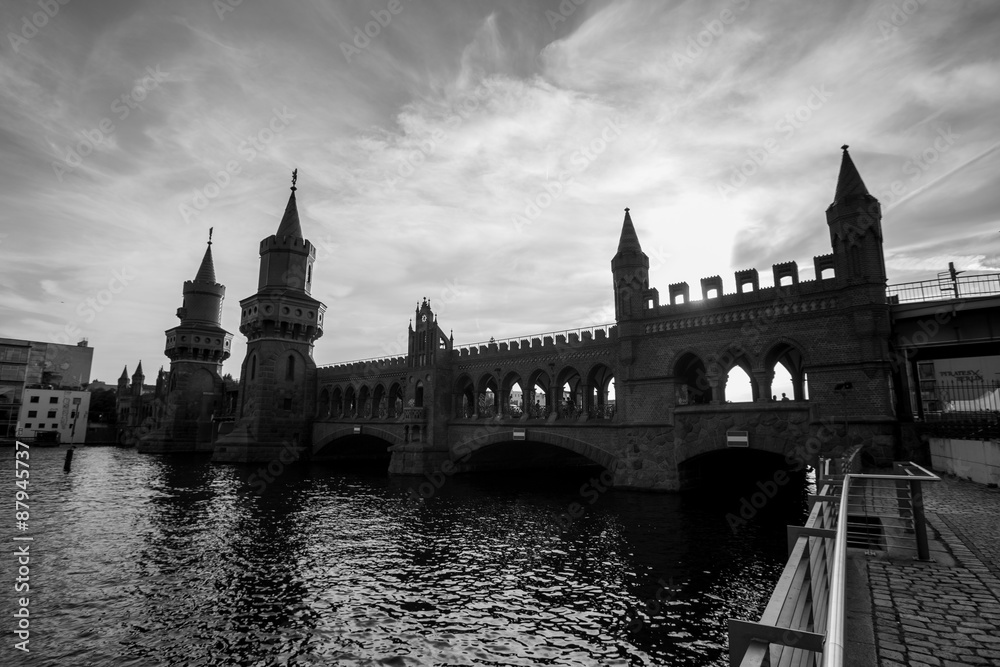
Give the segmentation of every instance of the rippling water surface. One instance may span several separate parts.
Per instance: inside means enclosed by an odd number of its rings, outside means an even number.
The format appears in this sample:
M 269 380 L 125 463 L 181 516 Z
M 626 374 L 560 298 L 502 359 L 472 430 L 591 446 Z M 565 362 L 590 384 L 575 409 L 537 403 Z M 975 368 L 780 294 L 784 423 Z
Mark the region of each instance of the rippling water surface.
M 713 495 L 580 491 L 587 478 L 511 473 L 450 479 L 431 499 L 417 500 L 408 492 L 415 479 L 343 472 L 318 464 L 286 471 L 262 492 L 250 469 L 195 461 L 147 456 L 116 448 L 77 448 L 71 474 L 62 472 L 65 449 L 31 449 L 30 522 L 31 550 L 31 655 L 12 650 L 12 621 L 4 621 L 0 664 L 67 665 L 727 665 L 726 618 L 758 618 L 785 560 L 784 524 L 801 520 L 804 496 L 800 487 L 769 503 L 747 525 L 733 532 L 725 514 L 738 512 L 743 491 L 726 486 Z M 13 449 L 6 449 L 3 491 L 14 505 Z M 10 620 L 15 596 L 7 583 L 0 608 Z M 0 565 L 6 582 L 13 581 L 14 559 L 8 555 Z M 572 502 L 586 509 L 577 520 L 567 516 Z

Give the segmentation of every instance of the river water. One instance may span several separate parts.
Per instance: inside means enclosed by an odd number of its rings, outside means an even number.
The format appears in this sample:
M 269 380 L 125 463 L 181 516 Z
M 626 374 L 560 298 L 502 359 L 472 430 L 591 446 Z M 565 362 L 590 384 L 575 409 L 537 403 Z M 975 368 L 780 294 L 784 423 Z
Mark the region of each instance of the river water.
M 4 450 L 3 505 L 9 507 L 1 532 L 7 545 L 30 545 L 30 655 L 14 650 L 16 562 L 13 546 L 4 550 L 0 665 L 467 665 L 727 665 L 726 618 L 757 619 L 785 561 L 785 523 L 800 523 L 804 515 L 805 484 L 793 484 L 734 531 L 726 517 L 754 487 L 721 486 L 710 494 L 660 494 L 607 490 L 592 476 L 515 473 L 450 478 L 430 499 L 409 492 L 417 480 L 372 473 L 347 473 L 318 463 L 287 470 L 266 486 L 249 468 L 137 454 L 128 448 L 76 448 L 71 473 L 62 471 L 65 449 L 30 449 L 29 521 L 26 533 L 14 529 L 14 451 Z

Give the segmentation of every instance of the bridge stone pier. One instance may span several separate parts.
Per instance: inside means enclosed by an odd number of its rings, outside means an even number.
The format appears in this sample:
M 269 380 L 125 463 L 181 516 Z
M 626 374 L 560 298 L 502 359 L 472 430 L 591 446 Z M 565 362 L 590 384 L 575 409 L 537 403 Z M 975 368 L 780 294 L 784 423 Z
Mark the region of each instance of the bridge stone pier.
M 615 486 L 664 490 L 678 490 L 758 456 L 778 467 L 800 468 L 816 458 L 864 442 L 877 459 L 891 460 L 898 442 L 897 395 L 902 382 L 899 365 L 891 363 L 892 319 L 887 295 L 879 202 L 870 195 L 845 148 L 833 203 L 825 211 L 832 253 L 813 258 L 814 278 L 802 280 L 794 260 L 772 265 L 773 286 L 763 288 L 756 268 L 735 272 L 733 291 L 726 294 L 721 276 L 700 279 L 701 298 L 693 298 L 688 283 L 670 284 L 665 302 L 649 283 L 649 263 L 627 208 L 612 266 L 616 322 L 601 326 L 459 346 L 443 331 L 427 299 L 417 306 L 406 355 L 318 367 L 317 406 L 312 426 L 312 452 L 315 459 L 382 458 L 392 474 L 432 475 L 531 467 L 599 466 L 612 474 Z M 789 397 L 774 396 L 775 370 L 787 371 L 792 387 Z

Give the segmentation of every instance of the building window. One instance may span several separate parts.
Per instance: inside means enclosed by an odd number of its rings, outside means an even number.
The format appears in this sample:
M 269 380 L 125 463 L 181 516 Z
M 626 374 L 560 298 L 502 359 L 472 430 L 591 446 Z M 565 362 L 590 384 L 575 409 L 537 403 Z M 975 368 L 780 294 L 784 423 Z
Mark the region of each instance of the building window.
M 38 403 L 39 401 L 39 396 L 35 395 L 33 396 L 31 396 L 29 402 L 32 403 Z
M 35 410 L 31 410 L 33 411 L 29 411 L 27 416 L 30 418 L 34 418 L 37 417 L 37 411 Z
M 74 405 L 78 405 L 81 403 L 81 399 L 79 398 L 73 398 L 72 402 Z
M 53 396 L 49 398 L 49 403 L 52 404 L 57 404 L 58 402 L 58 397 L 54 396 Z
M 292 409 L 292 399 L 290 398 L 285 398 L 283 402 L 283 409 L 289 411 Z
M 24 428 L 28 429 L 32 428 L 32 424 L 30 423 L 26 423 L 24 427 Z
M 52 424 L 51 424 L 50 428 L 55 429 L 59 428 L 58 427 L 58 424 L 54 423 Z
M 286 376 L 286 380 L 294 380 L 295 365 L 295 361 L 294 356 L 290 355 L 287 360 Z
M 255 355 L 251 360 L 251 364 L 250 379 L 253 380 L 255 379 L 257 362 Z
M 48 410 L 47 417 L 51 419 L 56 417 L 56 411 L 52 410 L 53 411 L 49 411 Z
M 14 366 L 0 366 L 0 380 L 19 381 L 24 381 L 25 372 L 23 368 Z
M 72 411 L 69 416 L 73 419 L 75 419 L 77 415 L 76 411 Z

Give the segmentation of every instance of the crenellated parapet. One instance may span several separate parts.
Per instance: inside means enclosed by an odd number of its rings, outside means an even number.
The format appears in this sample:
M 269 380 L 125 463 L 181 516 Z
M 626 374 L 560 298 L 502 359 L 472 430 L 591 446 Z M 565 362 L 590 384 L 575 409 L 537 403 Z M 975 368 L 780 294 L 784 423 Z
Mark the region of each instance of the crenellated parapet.
M 579 348 L 595 346 L 604 346 L 617 341 L 617 328 L 613 325 L 598 327 L 547 333 L 515 338 L 456 346 L 454 352 L 458 361 L 476 358 L 504 359 L 525 355 L 550 353 L 569 348 Z
M 318 375 L 320 382 L 331 382 L 360 377 L 371 377 L 386 374 L 398 374 L 399 371 L 403 371 L 409 367 L 408 360 L 406 356 L 397 356 L 331 364 L 318 367 Z

